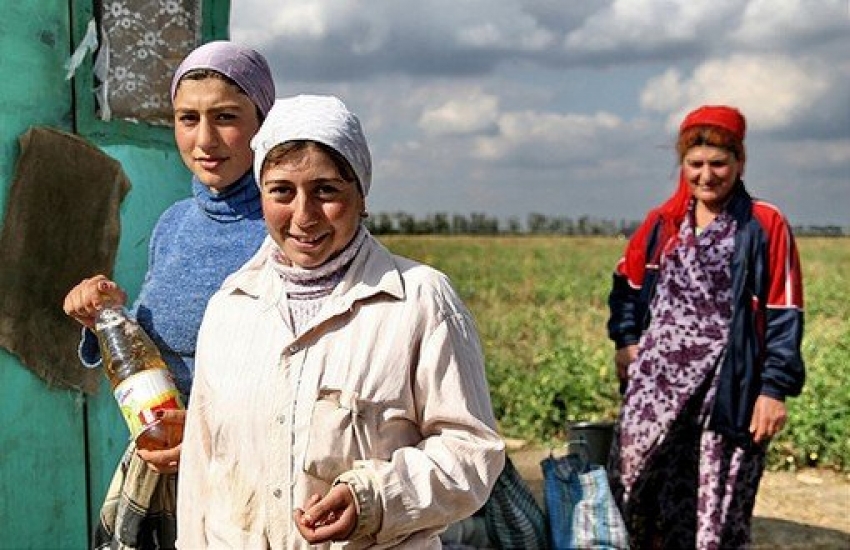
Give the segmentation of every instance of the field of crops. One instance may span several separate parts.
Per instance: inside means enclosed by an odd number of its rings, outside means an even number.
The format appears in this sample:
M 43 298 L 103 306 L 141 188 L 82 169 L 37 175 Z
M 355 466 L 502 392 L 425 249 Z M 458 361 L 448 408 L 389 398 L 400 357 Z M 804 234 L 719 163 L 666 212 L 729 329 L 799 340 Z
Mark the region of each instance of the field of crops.
M 563 440 L 566 423 L 578 420 L 609 420 L 615 417 L 619 399 L 614 371 L 612 346 L 606 337 L 607 299 L 612 270 L 626 242 L 610 238 L 534 237 L 382 236 L 381 241 L 395 252 L 429 264 L 447 273 L 475 316 L 484 347 L 493 402 L 502 435 L 548 444 Z M 804 348 L 808 377 L 802 397 L 789 400 L 789 424 L 772 445 L 770 461 L 773 468 L 794 468 L 804 465 L 829 466 L 848 471 L 850 464 L 850 280 L 841 276 L 850 272 L 850 243 L 847 239 L 805 238 L 799 240 L 805 278 L 806 328 Z

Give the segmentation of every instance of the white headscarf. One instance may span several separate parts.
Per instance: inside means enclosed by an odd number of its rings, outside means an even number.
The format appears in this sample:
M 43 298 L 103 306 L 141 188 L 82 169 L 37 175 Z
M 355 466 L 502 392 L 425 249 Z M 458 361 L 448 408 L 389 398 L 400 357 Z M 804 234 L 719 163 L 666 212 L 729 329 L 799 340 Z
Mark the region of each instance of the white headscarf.
M 372 170 L 371 155 L 359 119 L 335 96 L 300 95 L 294 97 L 276 100 L 258 132 L 251 141 L 251 146 L 254 151 L 254 172 L 257 183 L 261 183 L 261 168 L 269 151 L 276 146 L 289 141 L 300 140 L 310 140 L 325 144 L 338 152 L 348 161 L 357 177 L 359 185 L 364 197 L 368 195 L 371 183 Z

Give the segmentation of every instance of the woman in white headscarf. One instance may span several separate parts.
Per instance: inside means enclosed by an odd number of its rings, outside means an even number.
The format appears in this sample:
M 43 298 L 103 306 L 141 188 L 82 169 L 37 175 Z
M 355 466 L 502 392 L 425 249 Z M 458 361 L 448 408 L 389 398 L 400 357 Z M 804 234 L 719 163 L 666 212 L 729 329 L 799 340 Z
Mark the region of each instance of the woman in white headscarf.
M 300 96 L 277 101 L 252 144 L 269 237 L 256 255 L 226 282 L 209 303 L 200 331 L 194 389 L 188 415 L 179 483 L 178 546 L 185 549 L 216 546 L 275 549 L 340 546 L 350 548 L 441 548 L 438 535 L 450 522 L 473 513 L 484 503 L 504 461 L 504 445 L 496 433 L 479 340 L 473 319 L 445 275 L 427 266 L 390 254 L 362 225 L 371 179 L 371 156 L 358 119 L 336 97 Z

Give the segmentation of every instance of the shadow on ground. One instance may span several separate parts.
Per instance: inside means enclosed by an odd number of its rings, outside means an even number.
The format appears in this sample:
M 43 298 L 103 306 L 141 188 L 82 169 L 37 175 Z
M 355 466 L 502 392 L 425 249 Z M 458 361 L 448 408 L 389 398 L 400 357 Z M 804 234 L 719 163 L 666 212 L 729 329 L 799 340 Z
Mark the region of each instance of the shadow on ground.
M 759 517 L 754 517 L 752 531 L 753 549 L 778 549 L 823 550 L 850 549 L 850 534 L 834 529 L 798 523 L 783 519 Z

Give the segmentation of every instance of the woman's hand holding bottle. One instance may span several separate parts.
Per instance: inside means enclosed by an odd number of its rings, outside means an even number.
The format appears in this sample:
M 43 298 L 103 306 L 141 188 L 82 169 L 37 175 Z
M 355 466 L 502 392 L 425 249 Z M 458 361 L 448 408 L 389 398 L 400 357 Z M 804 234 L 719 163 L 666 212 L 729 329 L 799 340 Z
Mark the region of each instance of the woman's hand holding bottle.
M 63 309 L 65 313 L 87 328 L 94 329 L 96 314 L 106 305 L 124 306 L 127 298 L 126 292 L 115 283 L 104 275 L 97 275 L 84 280 L 69 291 L 64 300 Z

